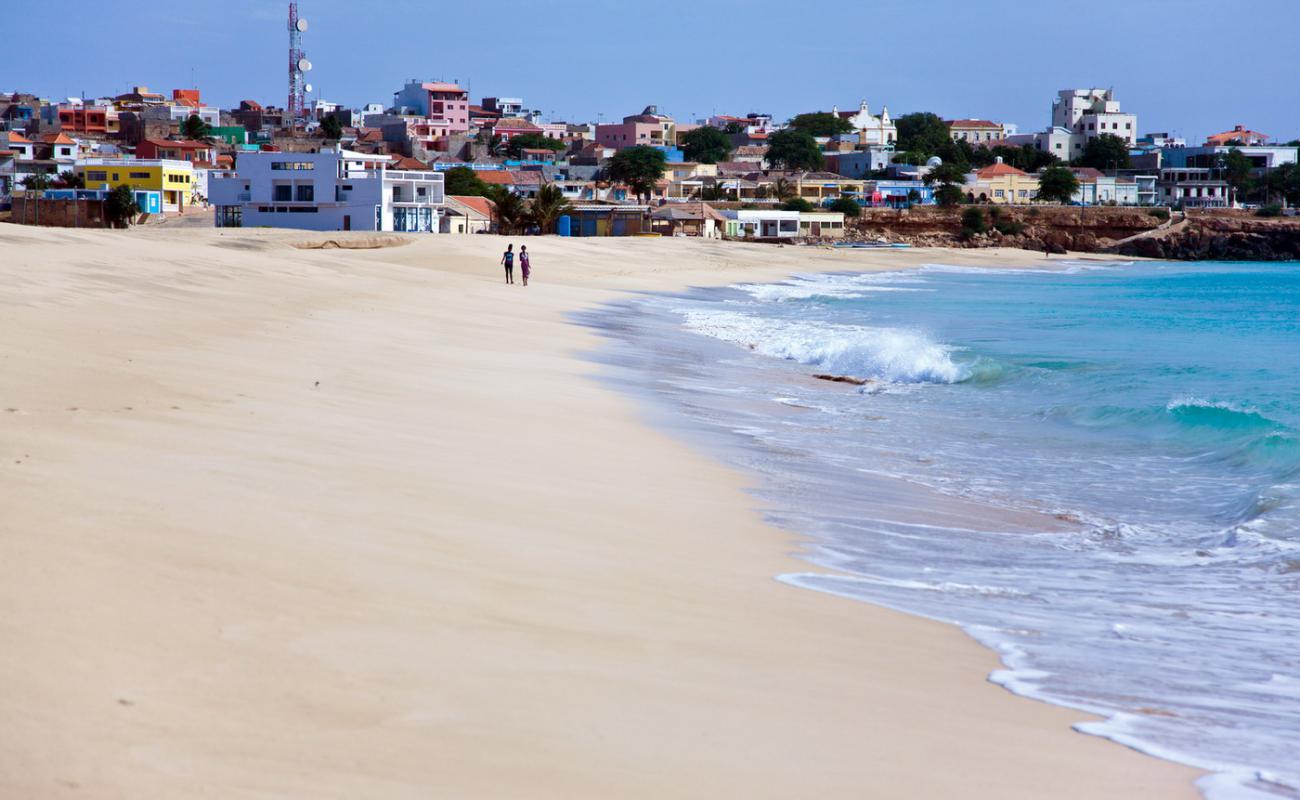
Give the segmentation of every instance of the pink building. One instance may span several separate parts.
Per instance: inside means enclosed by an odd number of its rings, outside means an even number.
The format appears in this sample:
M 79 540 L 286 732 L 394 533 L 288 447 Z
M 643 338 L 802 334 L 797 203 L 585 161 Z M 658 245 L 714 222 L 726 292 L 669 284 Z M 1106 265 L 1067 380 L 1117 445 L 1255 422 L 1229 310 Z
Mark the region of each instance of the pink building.
M 596 126 L 596 142 L 602 146 L 619 149 L 641 145 L 673 147 L 676 142 L 674 121 L 669 117 L 658 114 L 656 106 L 648 106 L 641 114 L 625 117 L 621 124 L 602 124 Z
M 469 93 L 454 83 L 409 81 L 395 96 L 395 103 L 400 113 L 409 113 L 426 118 L 428 125 L 449 134 L 467 132 L 469 128 Z

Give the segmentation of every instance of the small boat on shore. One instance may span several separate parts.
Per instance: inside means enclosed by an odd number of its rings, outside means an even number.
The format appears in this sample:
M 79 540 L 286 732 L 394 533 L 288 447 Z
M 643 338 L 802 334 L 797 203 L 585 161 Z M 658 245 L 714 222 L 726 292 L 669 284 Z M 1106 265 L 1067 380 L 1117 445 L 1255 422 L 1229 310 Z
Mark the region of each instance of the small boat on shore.
M 842 243 L 835 243 L 832 247 L 847 249 L 899 249 L 912 247 L 909 243 L 871 242 L 846 242 Z

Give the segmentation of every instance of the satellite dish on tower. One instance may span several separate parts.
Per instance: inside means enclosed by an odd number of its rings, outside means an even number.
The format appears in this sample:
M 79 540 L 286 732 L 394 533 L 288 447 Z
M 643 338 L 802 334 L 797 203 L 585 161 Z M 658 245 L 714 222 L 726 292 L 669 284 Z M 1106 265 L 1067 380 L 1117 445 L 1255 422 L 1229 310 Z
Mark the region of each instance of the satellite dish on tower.
M 307 83 L 304 88 L 305 93 L 311 93 L 314 91 L 313 84 Z
M 301 18 L 297 20 L 296 27 L 299 32 L 306 32 L 308 29 L 308 22 L 305 18 Z
M 298 69 L 303 72 L 311 71 L 312 65 L 310 61 L 304 57 L 299 59 L 298 64 Z

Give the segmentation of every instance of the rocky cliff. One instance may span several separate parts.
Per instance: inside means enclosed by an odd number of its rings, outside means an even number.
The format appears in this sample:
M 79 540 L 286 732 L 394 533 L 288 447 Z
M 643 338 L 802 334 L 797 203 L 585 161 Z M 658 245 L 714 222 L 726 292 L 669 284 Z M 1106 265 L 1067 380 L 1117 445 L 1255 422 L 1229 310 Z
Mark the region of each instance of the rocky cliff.
M 1007 207 L 979 206 L 985 213 L 987 232 L 963 231 L 963 214 L 969 206 L 954 208 L 922 207 L 904 210 L 866 209 L 859 219 L 850 221 L 847 232 L 850 239 L 907 242 L 918 246 L 979 247 L 1006 246 L 1042 251 L 1106 252 L 1161 259 L 1196 260 L 1300 260 L 1300 217 L 1264 219 L 1240 211 L 1175 212 L 1170 219 L 1152 209 L 1101 207 Z

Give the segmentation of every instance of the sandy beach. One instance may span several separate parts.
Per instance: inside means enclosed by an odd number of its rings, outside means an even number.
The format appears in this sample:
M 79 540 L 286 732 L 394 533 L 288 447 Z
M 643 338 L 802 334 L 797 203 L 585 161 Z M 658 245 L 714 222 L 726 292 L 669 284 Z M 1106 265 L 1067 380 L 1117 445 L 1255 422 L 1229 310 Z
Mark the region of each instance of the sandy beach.
M 1195 798 L 1198 773 L 1071 730 L 1086 715 L 1017 697 L 985 680 L 998 660 L 954 627 L 784 585 L 774 575 L 804 569 L 798 538 L 762 523 L 742 476 L 646 423 L 644 410 L 596 379 L 599 338 L 568 315 L 627 293 L 775 278 L 797 271 L 891 269 L 928 263 L 1041 265 L 1028 251 L 844 251 L 669 239 L 531 239 L 533 286 L 504 286 L 497 262 L 503 238 L 432 236 L 381 249 L 295 249 L 327 235 L 255 230 L 74 231 L 1 225 L 0 242 L 0 650 L 0 796 L 18 798 L 543 798 L 550 797 Z

